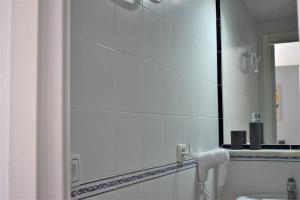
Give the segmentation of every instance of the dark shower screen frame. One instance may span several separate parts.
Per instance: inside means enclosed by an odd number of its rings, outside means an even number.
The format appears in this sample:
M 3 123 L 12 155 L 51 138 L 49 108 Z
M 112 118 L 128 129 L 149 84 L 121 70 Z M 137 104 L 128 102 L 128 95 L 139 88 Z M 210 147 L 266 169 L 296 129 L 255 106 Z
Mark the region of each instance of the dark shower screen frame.
M 219 146 L 221 147 L 224 143 L 224 137 L 223 132 L 224 134 L 223 127 L 223 96 L 222 89 L 223 91 L 222 84 L 222 49 L 221 30 L 221 0 L 216 0 L 216 29 L 217 49 L 217 83 L 218 103 L 218 119 L 219 139 Z
M 223 0 L 215 0 L 216 8 L 216 28 L 217 50 L 217 82 L 218 104 L 218 122 L 219 142 L 219 146 L 223 148 L 231 148 L 231 144 L 224 144 L 224 130 L 223 105 L 223 98 L 222 67 L 222 46 L 221 17 L 221 1 Z M 263 144 L 261 145 L 262 149 L 275 149 L 294 150 L 300 150 L 300 145 L 272 144 Z M 243 145 L 244 150 L 245 149 L 249 149 L 249 145 Z

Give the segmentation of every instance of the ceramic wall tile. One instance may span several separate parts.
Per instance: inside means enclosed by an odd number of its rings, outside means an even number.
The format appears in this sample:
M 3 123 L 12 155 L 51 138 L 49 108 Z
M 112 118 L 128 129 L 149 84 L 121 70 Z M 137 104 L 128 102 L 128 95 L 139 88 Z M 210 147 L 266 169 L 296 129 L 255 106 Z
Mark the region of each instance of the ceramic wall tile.
M 140 112 L 142 110 L 141 105 L 142 107 L 142 82 L 141 78 L 142 68 L 145 63 L 141 60 L 133 56 L 119 52 L 115 52 L 112 56 L 112 63 L 114 72 L 113 82 L 114 80 L 114 94 L 116 98 L 116 106 L 118 111 L 136 112 Z
M 158 63 L 163 63 L 163 44 L 164 24 L 163 20 L 158 17 L 149 11 L 145 9 L 143 9 L 143 19 L 142 36 L 143 50 L 142 50 L 144 58 L 152 60 Z
M 132 54 L 141 56 L 142 46 L 142 7 L 138 4 L 134 3 L 134 4 L 125 3 L 119 0 L 112 0 L 115 4 L 115 20 L 114 33 L 115 31 L 114 43 L 113 43 L 116 48 L 121 50 Z
M 72 153 L 81 155 L 83 165 L 80 183 L 83 189 L 77 186 L 72 190 L 78 198 L 91 194 L 96 195 L 87 199 L 115 200 L 128 199 L 164 200 L 197 199 L 197 189 L 195 181 L 195 165 L 193 161 L 183 168 L 176 165 L 176 144 L 187 143 L 197 152 L 208 150 L 218 147 L 217 92 L 216 84 L 217 76 L 216 69 L 215 0 L 192 0 L 186 1 L 162 0 L 158 3 L 154 0 L 138 0 L 133 3 L 121 0 L 72 0 L 71 5 L 71 32 L 72 36 L 71 47 L 71 145 Z M 125 181 L 136 184 L 122 188 Z M 87 183 L 95 180 L 97 184 Z
M 95 43 L 87 42 L 80 39 L 72 38 L 72 46 L 71 48 L 73 59 L 71 59 L 71 107 L 94 109 L 99 109 L 110 110 L 115 108 L 114 99 L 115 101 L 114 92 L 114 86 L 113 79 L 114 81 L 113 68 L 110 58 L 114 52 L 111 50 Z
M 143 0 L 143 6 L 151 11 L 160 17 L 164 17 L 164 1 L 166 0 Z
M 119 174 L 138 170 L 143 169 L 143 134 L 141 134 L 143 129 L 143 125 L 141 123 L 141 116 L 137 114 L 119 113 L 121 114 L 115 114 L 115 126 L 116 142 L 115 140 L 116 146 L 116 169 Z
M 107 177 L 115 174 L 116 167 L 115 166 L 116 154 L 115 147 L 116 143 L 114 129 L 113 119 L 113 115 L 107 112 L 90 111 L 82 110 L 73 110 L 71 113 L 71 153 L 80 154 L 80 164 L 81 168 L 80 173 L 80 181 L 84 182 L 96 179 L 101 178 Z
M 110 0 L 104 0 L 100 1 L 94 0 L 84 0 L 86 1 L 79 0 L 75 0 L 70 4 L 72 5 L 71 12 L 71 34 L 81 38 L 89 40 L 98 43 L 105 44 L 109 46 L 112 45 L 116 37 L 115 33 L 115 12 L 114 8 L 115 4 Z

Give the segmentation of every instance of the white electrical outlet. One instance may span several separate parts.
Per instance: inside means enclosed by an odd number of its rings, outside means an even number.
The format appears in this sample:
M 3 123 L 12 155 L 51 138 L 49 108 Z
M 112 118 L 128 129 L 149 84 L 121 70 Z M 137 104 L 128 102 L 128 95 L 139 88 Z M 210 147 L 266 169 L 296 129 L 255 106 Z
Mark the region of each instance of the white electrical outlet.
M 71 182 L 74 183 L 79 182 L 80 176 L 80 154 L 72 154 L 71 159 L 72 159 L 71 162 Z
M 184 153 L 187 153 L 188 149 L 187 150 L 187 145 L 185 144 L 179 144 L 177 145 L 176 156 L 176 161 L 179 163 L 183 163 L 183 157 Z

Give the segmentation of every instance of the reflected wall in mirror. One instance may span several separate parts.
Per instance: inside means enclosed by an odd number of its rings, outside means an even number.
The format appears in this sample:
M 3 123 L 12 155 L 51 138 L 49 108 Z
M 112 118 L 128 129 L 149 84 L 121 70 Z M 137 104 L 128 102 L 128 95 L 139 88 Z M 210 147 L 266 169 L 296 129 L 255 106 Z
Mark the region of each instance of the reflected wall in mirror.
M 274 44 L 275 66 L 275 73 L 276 91 L 275 95 L 277 123 L 277 140 L 282 144 L 292 144 L 299 143 L 300 139 L 299 128 L 299 119 L 300 114 L 299 109 L 300 108 L 299 99 L 300 95 L 299 90 L 300 86 L 299 83 L 299 60 L 300 50 L 298 41 L 291 43 Z
M 247 142 L 249 142 L 249 123 L 251 119 L 251 113 L 256 112 L 261 113 L 264 124 L 264 144 L 277 144 L 279 140 L 288 144 L 300 143 L 298 137 L 287 139 L 287 135 L 297 135 L 300 128 L 288 129 L 282 131 L 282 122 L 277 123 L 276 116 L 276 102 L 275 98 L 276 88 L 276 79 L 280 80 L 279 75 L 275 69 L 274 54 L 274 43 L 294 42 L 298 41 L 297 0 L 227 0 L 221 2 L 222 70 L 223 116 L 223 122 L 224 126 L 223 131 L 224 144 L 230 144 L 231 140 L 230 134 L 232 130 L 247 130 Z M 281 92 L 284 93 L 285 89 L 282 88 Z M 282 113 L 284 120 L 284 109 Z M 296 66 L 292 69 L 296 70 Z

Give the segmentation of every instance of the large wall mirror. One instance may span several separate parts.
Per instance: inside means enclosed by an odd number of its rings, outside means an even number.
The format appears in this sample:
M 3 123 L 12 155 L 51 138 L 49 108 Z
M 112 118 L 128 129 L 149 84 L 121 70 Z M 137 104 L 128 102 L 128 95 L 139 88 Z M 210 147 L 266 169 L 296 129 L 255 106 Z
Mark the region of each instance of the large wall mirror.
M 282 44 L 287 42 L 289 46 L 297 45 L 298 37 L 297 0 L 226 0 L 220 2 L 221 21 L 220 19 L 221 53 L 222 75 L 222 104 L 223 108 L 222 119 L 223 126 L 220 134 L 221 142 L 225 144 L 231 144 L 231 130 L 247 130 L 247 142 L 249 142 L 249 123 L 251 119 L 251 113 L 256 112 L 261 114 L 264 125 L 263 140 L 264 144 L 300 144 L 299 109 L 299 64 L 291 62 L 284 63 L 288 58 L 284 54 L 290 55 Z

